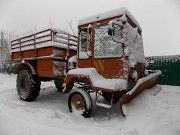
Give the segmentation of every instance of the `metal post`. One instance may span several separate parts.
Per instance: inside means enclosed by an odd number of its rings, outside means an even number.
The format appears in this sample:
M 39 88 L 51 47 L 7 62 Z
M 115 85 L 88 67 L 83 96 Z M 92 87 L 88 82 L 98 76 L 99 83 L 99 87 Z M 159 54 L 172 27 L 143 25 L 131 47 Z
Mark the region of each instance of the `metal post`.
M 70 64 L 69 66 L 70 62 L 69 64 L 69 53 L 70 41 L 70 35 L 68 35 L 68 40 L 67 49 L 66 58 L 67 62 L 66 69 L 67 73 L 69 69 Z
M 34 51 L 35 59 L 37 57 L 37 53 L 36 44 L 36 34 L 33 35 L 34 41 Z

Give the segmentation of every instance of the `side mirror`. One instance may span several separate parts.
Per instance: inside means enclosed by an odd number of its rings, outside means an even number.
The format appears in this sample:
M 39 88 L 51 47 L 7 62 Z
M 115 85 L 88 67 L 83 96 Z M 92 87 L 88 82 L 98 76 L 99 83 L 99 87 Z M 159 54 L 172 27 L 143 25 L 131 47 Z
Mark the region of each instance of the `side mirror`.
M 114 23 L 112 25 L 113 30 L 113 34 L 112 39 L 113 41 L 119 43 L 124 44 L 124 41 L 122 33 L 123 27 L 124 26 Z
M 114 29 L 113 28 L 109 28 L 108 30 L 108 34 L 109 36 L 113 36 L 114 34 Z

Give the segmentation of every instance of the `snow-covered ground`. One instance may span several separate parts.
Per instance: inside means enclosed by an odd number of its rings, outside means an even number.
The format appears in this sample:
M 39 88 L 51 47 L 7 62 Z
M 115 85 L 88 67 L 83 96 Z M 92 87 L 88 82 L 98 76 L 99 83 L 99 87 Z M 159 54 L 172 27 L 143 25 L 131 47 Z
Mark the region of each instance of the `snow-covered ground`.
M 80 135 L 90 134 L 97 135 L 180 135 L 180 87 L 162 86 L 162 91 L 158 95 L 154 96 L 148 90 L 142 94 L 137 98 L 127 105 L 127 117 L 123 118 L 120 113 L 118 115 L 116 108 L 114 114 L 105 109 L 98 107 L 94 106 L 93 114 L 91 118 L 86 119 L 82 117 L 74 115 L 69 113 L 67 105 L 67 99 L 68 95 L 65 95 L 57 92 L 56 88 L 54 86 L 53 82 L 43 83 L 42 82 L 40 95 L 35 102 L 25 102 L 20 100 L 17 95 L 16 90 L 16 75 L 6 75 L 0 74 L 0 135 L 64 135 L 62 134 L 71 135 L 77 134 Z

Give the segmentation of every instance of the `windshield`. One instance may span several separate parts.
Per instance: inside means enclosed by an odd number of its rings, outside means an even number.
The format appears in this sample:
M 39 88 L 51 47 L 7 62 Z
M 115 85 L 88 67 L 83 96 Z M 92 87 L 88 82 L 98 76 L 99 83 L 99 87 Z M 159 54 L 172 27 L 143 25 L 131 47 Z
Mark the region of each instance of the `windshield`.
M 108 32 L 109 28 L 113 25 L 107 24 L 109 25 L 101 26 L 97 26 L 95 29 L 95 39 L 94 50 L 94 54 L 95 58 L 113 57 L 121 57 L 123 54 L 123 48 L 122 44 L 117 42 L 113 41 L 112 36 L 108 35 Z M 113 28 L 115 28 L 114 37 L 118 39 L 120 38 L 121 40 L 122 36 L 122 28 L 119 26 L 117 25 Z

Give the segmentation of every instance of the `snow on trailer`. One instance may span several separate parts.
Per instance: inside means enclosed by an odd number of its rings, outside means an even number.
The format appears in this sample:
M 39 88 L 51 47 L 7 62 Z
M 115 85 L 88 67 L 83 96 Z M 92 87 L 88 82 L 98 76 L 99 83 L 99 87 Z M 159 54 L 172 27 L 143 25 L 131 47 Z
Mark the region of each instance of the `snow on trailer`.
M 77 48 L 77 37 L 72 35 L 69 33 L 59 29 L 54 28 L 50 28 L 39 32 L 28 35 L 14 40 L 11 43 L 11 52 L 16 52 L 29 50 L 41 48 L 48 47 L 52 46 L 55 47 L 61 48 L 68 49 L 69 46 L 69 49 L 76 50 Z

